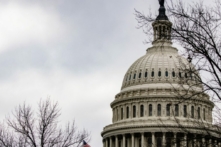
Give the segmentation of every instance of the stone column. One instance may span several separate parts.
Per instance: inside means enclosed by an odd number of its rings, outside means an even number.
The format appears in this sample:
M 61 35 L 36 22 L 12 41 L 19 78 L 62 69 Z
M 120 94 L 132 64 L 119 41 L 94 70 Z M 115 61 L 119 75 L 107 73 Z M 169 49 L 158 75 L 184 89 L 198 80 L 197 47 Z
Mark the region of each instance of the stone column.
M 131 147 L 134 147 L 134 134 L 131 134 Z
M 214 143 L 215 147 L 217 147 L 217 140 L 215 140 Z
M 134 117 L 132 116 L 133 114 L 133 104 L 131 102 L 129 109 L 129 117 L 130 119 Z
M 183 147 L 187 147 L 187 135 L 188 134 L 184 133 L 183 146 Z
M 213 140 L 209 139 L 209 145 L 207 146 L 212 147 L 212 141 Z
M 152 147 L 155 147 L 155 132 L 152 132 Z
M 163 132 L 163 136 L 162 145 L 164 147 L 166 146 L 166 134 L 167 133 Z
M 105 139 L 106 145 L 104 146 L 108 147 L 108 139 L 107 138 Z
M 105 145 L 105 139 L 103 139 L 103 147 L 105 147 L 106 143 Z
M 115 147 L 118 147 L 118 138 L 119 137 L 115 136 Z
M 197 145 L 196 135 L 194 135 L 194 143 L 193 147 L 196 147 Z M 194 116 L 195 118 L 195 113 Z M 195 107 L 194 106 L 194 108 L 195 108 Z
M 110 146 L 108 147 L 112 147 L 112 138 L 110 136 L 109 141 Z
M 141 133 L 141 147 L 144 147 L 144 133 Z
M 126 143 L 125 145 L 125 134 L 123 134 L 123 147 L 125 147 Z
M 206 147 L 205 140 L 204 136 L 203 138 L 202 136 L 202 147 Z
M 177 133 L 175 131 L 174 136 L 174 147 L 177 147 Z

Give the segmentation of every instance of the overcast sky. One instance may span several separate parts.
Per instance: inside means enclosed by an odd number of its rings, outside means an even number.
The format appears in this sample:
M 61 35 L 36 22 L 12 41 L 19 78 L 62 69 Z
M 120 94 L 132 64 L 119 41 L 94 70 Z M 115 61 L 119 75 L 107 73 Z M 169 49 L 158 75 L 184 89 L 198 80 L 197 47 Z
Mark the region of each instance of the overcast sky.
M 0 0 L 0 95 L 0 117 L 2 121 L 17 106 L 25 102 L 36 107 L 40 99 L 47 99 L 49 96 L 52 101 L 58 102 L 61 109 L 62 114 L 59 120 L 63 123 L 74 120 L 79 129 L 84 128 L 91 132 L 91 140 L 89 144 L 93 147 L 102 147 L 102 139 L 100 134 L 104 126 L 111 124 L 112 114 L 110 104 L 120 89 L 124 75 L 129 67 L 136 59 L 145 54 L 145 50 L 149 45 L 143 43 L 146 37 L 141 30 L 136 29 L 137 24 L 134 14 L 134 9 L 148 13 L 150 8 L 155 13 L 157 13 L 158 7 L 158 0 L 94 0 Z

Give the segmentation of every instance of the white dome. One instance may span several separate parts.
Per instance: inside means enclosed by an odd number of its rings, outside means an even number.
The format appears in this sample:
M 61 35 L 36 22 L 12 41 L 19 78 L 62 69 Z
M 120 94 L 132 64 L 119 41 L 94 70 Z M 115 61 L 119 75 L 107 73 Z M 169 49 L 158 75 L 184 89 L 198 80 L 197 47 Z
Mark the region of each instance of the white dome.
M 186 78 L 190 78 L 190 77 L 189 73 L 184 73 L 185 69 L 189 69 L 190 66 L 194 69 L 192 64 L 189 63 L 185 58 L 178 55 L 178 50 L 170 45 L 171 44 L 165 43 L 167 44 L 161 45 L 157 44 L 152 47 L 147 49 L 146 55 L 143 56 L 137 60 L 133 63 L 125 74 L 122 86 L 122 90 L 129 89 L 127 88 L 133 86 L 137 85 L 158 83 L 162 84 L 163 83 L 178 83 L 182 77 L 184 79 Z

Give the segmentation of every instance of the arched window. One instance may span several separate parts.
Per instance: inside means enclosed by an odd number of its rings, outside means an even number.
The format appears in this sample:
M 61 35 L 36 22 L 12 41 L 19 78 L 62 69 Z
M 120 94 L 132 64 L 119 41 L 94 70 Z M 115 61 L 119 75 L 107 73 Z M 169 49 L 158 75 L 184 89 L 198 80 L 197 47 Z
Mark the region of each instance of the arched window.
M 123 108 L 121 108 L 121 121 L 123 118 Z
M 168 71 L 165 71 L 165 76 L 168 77 Z
M 142 105 L 140 105 L 140 117 L 143 117 L 144 115 L 144 106 Z
M 133 79 L 137 78 L 136 77 L 136 74 L 135 72 Z
M 179 72 L 179 76 L 181 79 L 182 75 L 181 72 Z
M 200 115 L 200 108 L 199 106 L 197 111 L 198 113 L 198 118 L 199 120 L 201 116 Z
M 191 106 L 191 118 L 194 118 L 194 106 Z
M 161 71 L 159 71 L 158 74 L 159 77 L 161 77 Z
M 129 118 L 129 107 L 127 105 L 126 112 L 126 117 Z
M 154 71 L 152 71 L 151 74 L 152 77 L 154 77 Z
M 145 73 L 145 78 L 147 78 L 148 74 L 147 70 Z
M 158 137 L 157 140 L 157 147 L 162 147 L 162 138 Z
M 161 104 L 158 104 L 157 109 L 157 115 L 160 116 L 161 116 Z
M 148 137 L 148 147 L 152 147 L 152 138 L 150 137 Z
M 203 110 L 203 118 L 205 121 L 205 107 Z
M 149 116 L 152 116 L 152 104 L 149 104 Z
M 179 105 L 177 104 L 175 104 L 175 116 L 179 116 Z
M 161 26 L 159 26 L 159 39 L 161 39 L 162 34 L 161 30 Z
M 118 109 L 116 109 L 116 120 L 118 120 Z
M 186 72 L 185 74 L 185 78 L 188 78 L 188 76 Z
M 172 74 L 172 77 L 175 77 L 175 72 L 173 70 Z
M 142 74 L 142 73 L 140 71 L 139 76 L 140 79 Z
M 131 80 L 131 75 L 130 73 L 129 80 Z
M 167 104 L 166 108 L 167 116 L 170 116 L 170 108 L 171 104 Z
M 187 117 L 187 106 L 185 104 L 183 107 L 183 113 L 184 117 Z
M 134 104 L 133 109 L 133 117 L 136 117 L 136 106 Z

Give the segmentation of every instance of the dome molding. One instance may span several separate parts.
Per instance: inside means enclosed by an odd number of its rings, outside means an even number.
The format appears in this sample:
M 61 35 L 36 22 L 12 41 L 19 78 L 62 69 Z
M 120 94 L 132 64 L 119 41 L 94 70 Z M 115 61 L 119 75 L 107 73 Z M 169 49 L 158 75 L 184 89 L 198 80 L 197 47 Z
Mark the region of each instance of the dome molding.
M 107 130 L 105 129 L 102 133 L 101 131 L 101 135 L 105 138 L 112 136 L 115 136 L 121 134 L 128 134 L 144 132 L 164 132 L 171 133 L 167 130 L 170 130 L 177 133 L 183 133 L 183 131 L 181 128 L 181 126 L 174 125 L 142 125 L 138 125 L 134 126 L 130 126 L 120 127 L 113 129 Z M 215 127 L 212 126 L 205 131 L 201 130 L 205 130 L 205 128 L 201 127 L 191 126 L 187 126 L 183 125 L 182 127 L 184 127 L 185 128 L 187 132 L 197 134 L 206 135 L 209 133 L 207 131 L 210 131 L 211 135 L 212 133 L 215 138 L 215 136 L 219 138 L 219 130 Z M 166 130 L 164 129 L 167 128 Z
M 186 99 L 182 98 L 178 99 L 177 97 L 161 96 L 160 97 L 158 96 L 149 96 L 151 97 L 145 96 L 141 96 L 143 97 L 135 97 L 120 99 L 114 101 L 110 104 L 111 108 L 114 108 L 119 106 L 123 104 L 131 103 L 135 102 L 133 103 L 137 103 L 140 102 L 138 103 L 150 102 L 148 103 L 156 102 L 160 103 L 165 102 L 169 103 L 170 102 L 174 102 L 171 104 L 176 104 L 174 103 L 181 101 L 179 100 L 184 100 L 185 102 L 183 103 L 193 103 L 193 100 L 191 99 Z M 212 108 L 214 105 L 214 103 L 208 100 L 200 99 L 194 99 L 195 103 L 204 103 L 204 105 L 210 105 Z

